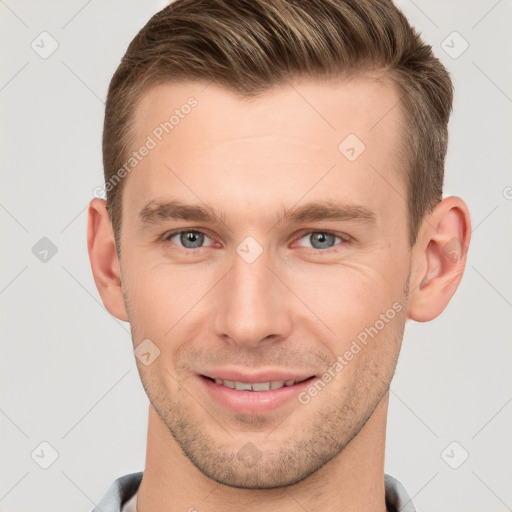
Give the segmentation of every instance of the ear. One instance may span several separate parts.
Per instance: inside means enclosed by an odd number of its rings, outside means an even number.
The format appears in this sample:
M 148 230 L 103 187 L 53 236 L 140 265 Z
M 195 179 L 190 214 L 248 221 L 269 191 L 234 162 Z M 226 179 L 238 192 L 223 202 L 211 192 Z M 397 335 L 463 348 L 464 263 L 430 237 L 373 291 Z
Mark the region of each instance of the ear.
M 471 223 L 468 209 L 463 200 L 454 196 L 445 198 L 439 202 L 431 213 L 425 217 L 420 228 L 418 238 L 412 252 L 412 268 L 410 286 L 410 299 L 408 313 L 408 318 L 421 322 L 429 321 L 437 317 L 445 308 L 454 294 L 462 278 L 466 263 L 466 258 L 471 236 Z
M 120 320 L 128 321 L 122 288 L 120 266 L 115 244 L 115 240 L 105 201 L 95 197 L 89 204 L 87 238 L 88 252 L 95 283 L 106 308 L 111 314 Z

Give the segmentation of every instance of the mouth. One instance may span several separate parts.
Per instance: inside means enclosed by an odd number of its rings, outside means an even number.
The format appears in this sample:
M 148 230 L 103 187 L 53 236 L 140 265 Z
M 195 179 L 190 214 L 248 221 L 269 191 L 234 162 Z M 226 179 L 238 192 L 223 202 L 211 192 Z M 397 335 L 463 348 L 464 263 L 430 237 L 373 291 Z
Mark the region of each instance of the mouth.
M 218 385 L 239 391 L 249 391 L 260 392 L 279 389 L 286 387 L 291 387 L 301 383 L 315 378 L 315 376 L 308 377 L 308 378 L 292 380 L 272 380 L 264 382 L 247 382 L 216 378 L 216 379 L 203 375 L 200 376 Z
M 273 380 L 262 382 L 249 382 L 220 379 L 198 374 L 199 380 L 206 394 L 214 404 L 232 412 L 253 416 L 259 416 L 281 408 L 286 404 L 291 407 L 295 401 L 297 406 L 301 403 L 299 399 L 300 395 L 317 377 L 313 376 L 303 379 L 289 380 Z

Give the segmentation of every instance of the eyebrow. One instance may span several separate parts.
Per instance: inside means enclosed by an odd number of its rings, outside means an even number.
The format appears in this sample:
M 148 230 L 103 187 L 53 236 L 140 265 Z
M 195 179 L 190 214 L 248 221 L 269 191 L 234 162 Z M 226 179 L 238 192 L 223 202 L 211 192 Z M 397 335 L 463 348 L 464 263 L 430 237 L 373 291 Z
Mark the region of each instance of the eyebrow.
M 356 221 L 366 223 L 376 223 L 376 214 L 365 206 L 328 200 L 330 201 L 314 201 L 298 207 L 289 209 L 284 208 L 281 214 L 275 217 L 274 225 L 285 222 L 294 224 L 329 220 L 334 221 Z M 189 204 L 176 200 L 157 201 L 153 199 L 141 209 L 138 214 L 139 223 L 143 226 L 155 225 L 168 220 L 181 220 L 214 224 L 219 222 L 224 223 L 224 216 L 218 213 L 212 208 Z
M 142 225 L 146 225 L 157 224 L 163 221 L 170 220 L 182 220 L 198 222 L 213 223 L 217 222 L 222 216 L 218 215 L 213 209 L 209 209 L 198 205 L 192 205 L 183 203 L 177 200 L 159 201 L 152 200 L 141 209 L 138 214 L 138 219 Z
M 322 221 L 326 220 L 339 221 L 359 221 L 367 223 L 376 223 L 376 214 L 371 210 L 364 206 L 360 205 L 337 202 L 331 200 L 329 201 L 317 201 L 308 203 L 300 207 L 287 210 L 285 209 L 281 215 L 276 219 L 276 223 L 286 222 L 293 223 L 298 223 Z

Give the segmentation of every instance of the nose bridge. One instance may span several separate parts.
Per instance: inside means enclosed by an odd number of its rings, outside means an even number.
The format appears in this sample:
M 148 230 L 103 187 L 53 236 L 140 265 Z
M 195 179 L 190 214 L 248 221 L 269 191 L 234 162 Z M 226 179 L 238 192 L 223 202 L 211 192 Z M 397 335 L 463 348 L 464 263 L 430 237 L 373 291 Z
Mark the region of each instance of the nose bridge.
M 222 282 L 222 286 L 218 288 L 218 304 L 215 311 L 216 319 L 215 324 L 216 334 L 220 336 L 229 337 L 234 343 L 255 346 L 261 341 L 268 337 L 273 335 L 279 338 L 288 336 L 291 325 L 285 292 L 282 284 L 272 271 L 268 267 L 272 266 L 272 258 L 270 252 L 257 247 L 253 240 L 249 240 L 240 244 L 233 256 L 231 270 Z

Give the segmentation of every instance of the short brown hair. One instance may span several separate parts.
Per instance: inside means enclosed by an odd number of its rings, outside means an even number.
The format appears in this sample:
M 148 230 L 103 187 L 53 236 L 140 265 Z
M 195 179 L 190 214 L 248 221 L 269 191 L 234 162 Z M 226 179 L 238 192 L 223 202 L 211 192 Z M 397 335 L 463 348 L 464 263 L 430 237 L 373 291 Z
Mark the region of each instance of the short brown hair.
M 352 75 L 366 71 L 377 71 L 394 82 L 398 88 L 404 120 L 401 132 L 409 217 L 408 221 L 410 245 L 414 245 L 422 219 L 442 198 L 448 122 L 452 107 L 453 88 L 448 72 L 391 0 L 176 0 L 151 18 L 132 41 L 111 80 L 107 96 L 103 136 L 103 157 L 105 180 L 108 184 L 126 161 L 131 147 L 135 108 L 142 94 L 152 86 L 162 83 L 190 80 L 212 81 L 245 98 L 253 97 L 293 78 L 329 78 Z M 115 235 L 117 250 L 120 255 L 121 205 L 124 178 L 115 186 L 107 188 L 107 207 Z

